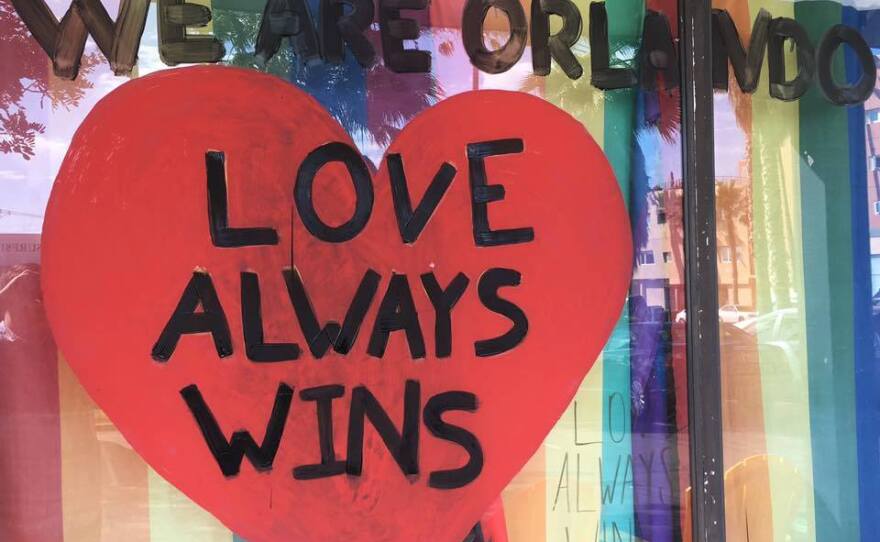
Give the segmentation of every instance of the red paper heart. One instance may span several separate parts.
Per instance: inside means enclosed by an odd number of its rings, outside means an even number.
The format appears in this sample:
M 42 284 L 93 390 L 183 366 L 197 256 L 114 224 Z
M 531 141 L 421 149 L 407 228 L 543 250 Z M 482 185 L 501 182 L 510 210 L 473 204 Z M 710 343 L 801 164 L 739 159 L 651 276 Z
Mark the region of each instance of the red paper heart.
M 162 72 L 127 83 L 100 102 L 79 128 L 55 183 L 45 221 L 43 247 L 45 301 L 56 340 L 84 386 L 134 447 L 163 476 L 249 541 L 459 541 L 531 455 L 566 407 L 603 345 L 621 309 L 630 274 L 632 253 L 627 215 L 609 163 L 581 124 L 564 112 L 529 94 L 495 91 L 470 92 L 443 101 L 411 120 L 387 152 L 400 154 L 414 207 L 445 161 L 458 171 L 416 242 L 404 245 L 395 216 L 386 161 L 373 177 L 374 205 L 366 228 L 350 242 L 324 243 L 308 232 L 293 202 L 294 185 L 301 162 L 315 149 L 332 141 L 354 146 L 347 134 L 314 100 L 290 84 L 250 71 L 211 66 Z M 462 446 L 432 435 L 419 413 L 418 474 L 406 476 L 368 419 L 366 423 L 362 472 L 309 480 L 294 479 L 293 467 L 320 462 L 316 402 L 301 399 L 300 390 L 339 383 L 346 394 L 332 403 L 335 454 L 345 461 L 352 389 L 365 385 L 401 432 L 406 380 L 420 382 L 420 410 L 435 396 L 457 389 L 477 396 L 476 411 L 448 411 L 442 419 L 475 435 L 483 452 L 483 466 L 475 480 L 455 490 L 429 487 L 429 473 L 461 467 L 470 459 Z M 258 472 L 246 457 L 237 476 L 224 477 L 180 391 L 195 383 L 227 438 L 243 428 L 260 444 L 281 382 L 295 392 L 272 470 Z M 290 301 L 281 272 L 292 263 L 300 273 L 320 322 L 341 321 L 367 268 L 382 278 L 350 353 L 313 358 Z M 220 359 L 210 333 L 183 335 L 168 361 L 152 360 L 151 351 L 195 271 L 209 273 L 228 320 L 234 354 Z M 504 199 L 487 205 L 491 229 L 533 227 L 534 241 L 500 246 L 475 246 L 467 144 L 509 138 L 522 138 L 524 150 L 484 159 L 488 184 L 504 184 Z M 211 150 L 225 153 L 229 227 L 274 227 L 279 244 L 230 248 L 214 246 L 209 233 L 205 154 Z M 428 355 L 413 361 L 404 331 L 393 331 L 382 358 L 367 355 L 367 345 L 392 273 L 406 274 Z M 500 288 L 498 295 L 521 308 L 528 320 L 528 333 L 519 345 L 500 355 L 477 357 L 474 343 L 506 333 L 512 321 L 481 303 L 477 284 L 490 268 L 510 268 L 522 274 L 520 285 Z M 258 273 L 266 342 L 297 342 L 303 352 L 297 361 L 257 364 L 246 357 L 243 343 L 240 272 Z M 352 182 L 344 167 L 337 162 L 320 169 L 312 189 L 317 215 L 332 227 L 347 221 L 356 205 Z M 443 289 L 461 271 L 471 280 L 451 315 L 451 357 L 435 356 L 435 312 L 419 277 L 432 271 Z

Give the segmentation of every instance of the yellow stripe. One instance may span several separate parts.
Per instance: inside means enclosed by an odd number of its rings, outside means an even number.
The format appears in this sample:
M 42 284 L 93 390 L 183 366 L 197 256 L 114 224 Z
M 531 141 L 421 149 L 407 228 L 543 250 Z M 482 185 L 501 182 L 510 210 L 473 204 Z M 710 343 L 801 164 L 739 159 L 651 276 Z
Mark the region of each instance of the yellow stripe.
M 600 460 L 602 456 L 603 361 L 601 354 L 581 384 L 571 405 L 567 408 L 560 421 L 545 439 L 546 514 L 545 541 L 591 540 L 597 530 L 601 516 Z M 583 33 L 574 51 L 585 73 L 576 81 L 569 79 L 558 65 L 552 63 L 550 73 L 545 79 L 545 99 L 566 111 L 581 122 L 600 147 L 604 146 L 604 92 L 592 86 L 590 56 L 578 51 L 588 51 L 589 2 L 577 1 L 583 22 Z M 558 24 L 557 18 L 551 18 L 551 24 Z M 575 404 L 577 412 L 577 424 L 575 427 Z M 554 25 L 551 32 L 558 30 Z
M 151 542 L 176 542 L 180 541 L 203 542 L 230 542 L 233 534 L 215 518 L 174 487 L 152 469 L 149 469 L 149 487 Z
M 754 226 L 758 314 L 766 315 L 788 308 L 794 336 L 781 340 L 772 329 L 758 329 L 758 337 L 767 450 L 769 455 L 781 457 L 782 461 L 769 461 L 769 468 L 774 540 L 781 542 L 792 539 L 792 526 L 802 526 L 806 534 L 798 536 L 797 541 L 815 541 L 815 523 L 812 487 L 812 468 L 806 345 L 805 299 L 800 201 L 799 112 L 797 102 L 787 103 L 769 98 L 766 62 L 759 87 L 753 98 L 752 170 L 754 193 Z M 762 7 L 777 17 L 794 17 L 793 3 L 777 0 L 754 0 L 749 4 L 752 19 Z M 787 66 L 795 63 L 793 58 L 787 58 Z
M 603 430 L 602 415 L 603 379 L 602 360 L 601 355 L 580 386 L 572 403 L 566 410 L 562 418 L 545 440 L 546 499 L 547 505 L 546 541 L 591 540 L 597 530 L 601 516 L 601 485 L 599 464 L 602 456 L 602 444 Z

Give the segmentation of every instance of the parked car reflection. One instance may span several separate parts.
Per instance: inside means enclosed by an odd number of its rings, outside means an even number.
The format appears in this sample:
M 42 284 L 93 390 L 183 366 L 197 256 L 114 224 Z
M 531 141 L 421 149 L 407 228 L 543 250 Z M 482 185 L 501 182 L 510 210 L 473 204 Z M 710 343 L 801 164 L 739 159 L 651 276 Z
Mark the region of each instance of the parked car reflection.
M 792 341 L 797 339 L 798 309 L 793 307 L 789 307 L 758 316 L 754 316 L 737 321 L 734 325 L 738 328 L 752 335 L 767 338 L 772 338 L 773 342 L 786 341 Z
M 757 313 L 746 308 L 740 305 L 729 304 L 720 307 L 718 313 L 720 321 L 724 323 L 738 323 L 755 317 Z M 683 310 L 677 313 L 675 321 L 679 323 L 686 321 L 686 310 Z

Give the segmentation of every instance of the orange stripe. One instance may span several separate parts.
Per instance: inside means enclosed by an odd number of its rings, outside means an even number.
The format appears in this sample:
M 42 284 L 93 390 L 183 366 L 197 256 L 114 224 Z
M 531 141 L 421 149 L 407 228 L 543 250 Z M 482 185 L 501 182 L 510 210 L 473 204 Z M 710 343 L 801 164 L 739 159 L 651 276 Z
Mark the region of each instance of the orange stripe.
M 502 493 L 502 497 L 508 532 L 509 542 L 543 542 L 545 538 L 546 508 L 546 489 L 545 450 L 543 444 L 520 472 Z
M 722 414 L 725 470 L 726 514 L 726 528 L 728 539 L 735 540 L 745 539 L 747 531 L 753 540 L 766 540 L 771 531 L 772 513 L 769 504 L 770 473 L 765 457 L 767 453 L 762 386 L 757 337 L 734 330 L 722 334 L 721 347 L 722 387 Z M 742 153 L 745 162 L 741 168 L 744 179 L 724 188 L 731 191 L 738 190 L 737 196 L 747 201 L 748 209 L 753 207 L 752 157 L 750 152 L 752 135 L 752 97 L 741 90 L 730 72 L 728 98 L 735 115 L 736 123 L 746 140 Z M 712 7 L 727 10 L 735 23 L 743 43 L 750 43 L 752 22 L 749 3 L 741 0 L 715 0 Z M 750 244 L 754 238 L 751 231 L 754 225 L 751 219 L 747 225 L 748 231 L 741 232 L 739 227 L 732 228 L 738 243 Z M 755 251 L 753 246 L 743 246 L 749 275 L 755 275 Z M 717 202 L 717 213 L 722 216 L 733 215 L 732 210 L 724 210 L 723 205 L 736 203 L 733 199 L 720 197 Z M 731 233 L 719 219 L 718 238 L 729 245 L 733 242 L 727 238 Z M 755 305 L 757 293 L 752 281 L 749 302 Z M 739 265 L 735 256 L 733 265 Z
M 147 473 L 147 466 L 91 399 L 79 383 L 66 361 L 59 355 L 59 385 L 61 428 L 63 517 L 64 542 L 99 542 L 103 541 L 150 542 Z
M 729 468 L 748 457 L 766 454 L 766 442 L 763 415 L 763 404 L 758 355 L 757 337 L 731 330 L 735 335 L 722 337 L 721 352 L 723 409 L 722 416 L 724 436 L 724 451 L 725 467 Z M 748 163 L 742 167 L 743 182 L 736 182 L 736 187 L 751 209 L 753 198 L 751 172 L 751 156 L 749 152 L 752 129 L 752 100 L 750 95 L 742 93 L 731 73 L 728 96 L 739 129 L 747 140 L 741 154 Z M 728 10 L 735 23 L 743 42 L 747 44 L 751 34 L 751 24 L 749 4 L 740 0 L 714 0 L 713 8 Z M 748 257 L 747 267 L 751 275 L 755 272 L 754 247 L 745 247 L 744 254 Z M 737 229 L 735 233 L 741 242 L 750 243 L 754 235 L 744 235 Z M 725 225 L 719 220 L 719 238 L 727 244 Z M 756 293 L 753 288 L 751 294 L 751 303 L 755 302 Z M 718 207 L 717 212 L 725 216 L 725 209 Z M 719 200 L 717 204 L 722 207 L 725 201 Z M 748 228 L 754 227 L 750 221 Z

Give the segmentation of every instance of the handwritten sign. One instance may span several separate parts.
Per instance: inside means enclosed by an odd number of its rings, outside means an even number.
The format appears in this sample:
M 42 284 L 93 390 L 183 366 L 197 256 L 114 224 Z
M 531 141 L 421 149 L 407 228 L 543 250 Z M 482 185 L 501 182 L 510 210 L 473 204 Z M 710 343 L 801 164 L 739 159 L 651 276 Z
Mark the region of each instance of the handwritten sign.
M 627 212 L 608 162 L 582 125 L 566 113 L 528 94 L 491 91 L 467 93 L 441 102 L 407 124 L 374 173 L 347 133 L 303 91 L 272 77 L 230 68 L 198 67 L 160 73 L 127 83 L 100 102 L 78 130 L 53 189 L 44 227 L 44 292 L 48 315 L 58 343 L 82 383 L 134 447 L 163 476 L 249 541 L 299 540 L 460 541 L 532 453 L 565 408 L 602 347 L 621 310 L 633 261 Z
M 878 70 L 870 47 L 855 28 L 840 24 L 830 27 L 814 45 L 805 28 L 792 18 L 774 16 L 760 8 L 751 27 L 751 38 L 744 43 L 728 10 L 712 10 L 712 38 L 713 88 L 728 90 L 728 63 L 742 92 L 755 93 L 766 55 L 770 96 L 785 101 L 799 100 L 815 81 L 828 101 L 841 107 L 865 102 L 871 95 Z M 375 65 L 378 55 L 369 38 L 377 17 L 384 65 L 394 73 L 431 72 L 431 53 L 404 46 L 421 35 L 418 21 L 401 13 L 428 9 L 428 0 L 364 0 L 320 0 L 319 18 L 313 17 L 305 0 L 266 0 L 256 41 L 255 60 L 262 65 L 278 52 L 284 39 L 288 39 L 295 55 L 306 62 L 342 63 L 347 49 L 365 69 Z M 544 77 L 550 73 L 552 59 L 570 79 L 578 79 L 585 73 L 573 50 L 583 33 L 584 21 L 579 7 L 570 0 L 533 0 L 529 5 L 530 21 L 520 0 L 465 0 L 459 22 L 463 44 L 473 67 L 488 73 L 504 73 L 518 63 L 530 43 L 533 73 Z M 121 0 L 117 22 L 112 20 L 98 0 L 79 0 L 59 22 L 43 0 L 12 0 L 14 8 L 53 62 L 53 71 L 59 77 L 75 79 L 87 34 L 91 34 L 117 74 L 130 73 L 134 66 L 150 3 L 143 0 Z M 648 9 L 644 13 L 641 41 L 628 44 L 635 50 L 632 62 L 612 61 L 608 38 L 608 14 L 604 2 L 590 2 L 587 37 L 590 45 L 591 85 L 603 90 L 640 87 L 653 92 L 661 78 L 668 92 L 679 86 L 679 45 L 666 14 Z M 213 18 L 209 8 L 179 0 L 158 0 L 159 55 L 166 64 L 222 61 L 224 46 L 211 36 L 187 36 L 186 27 L 204 26 Z M 494 9 L 505 15 L 510 36 L 499 49 L 489 50 L 483 40 L 488 13 Z M 832 61 L 837 51 L 846 47 L 854 54 L 860 74 L 853 80 L 836 81 Z M 550 16 L 558 17 L 562 28 L 551 33 Z M 786 48 L 795 52 L 793 61 L 787 67 Z

